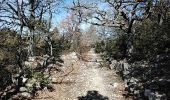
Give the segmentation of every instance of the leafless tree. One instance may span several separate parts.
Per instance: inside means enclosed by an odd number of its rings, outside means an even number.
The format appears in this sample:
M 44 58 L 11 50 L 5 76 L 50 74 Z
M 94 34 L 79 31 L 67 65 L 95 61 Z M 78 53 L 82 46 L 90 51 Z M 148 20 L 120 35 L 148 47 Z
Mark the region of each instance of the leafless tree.
M 128 47 L 127 53 L 129 56 L 132 51 L 133 47 L 133 35 L 134 31 L 133 27 L 134 23 L 139 22 L 137 21 L 142 21 L 148 18 L 153 14 L 153 10 L 157 9 L 158 17 L 158 22 L 161 24 L 164 18 L 166 18 L 166 13 L 168 12 L 170 3 L 168 0 L 101 0 L 98 5 L 91 4 L 92 6 L 87 5 L 85 4 L 82 6 L 74 6 L 75 7 L 71 9 L 74 10 L 76 10 L 78 15 L 80 10 L 81 12 L 82 10 L 81 17 L 82 18 L 81 20 L 94 25 L 101 26 L 112 27 L 116 28 L 115 27 L 119 28 L 124 31 L 129 39 L 128 38 L 127 49 Z M 103 4 L 106 4 L 109 9 L 106 10 L 105 8 L 99 7 Z
M 72 43 L 73 50 L 78 51 L 78 47 L 80 46 L 80 38 L 82 34 L 80 30 L 81 30 L 80 27 L 80 26 L 82 22 L 82 14 L 83 14 L 81 9 L 79 8 L 82 6 L 80 2 L 80 0 L 73 0 L 73 5 L 69 8 L 67 9 L 69 9 L 72 16 L 72 23 L 73 23 L 75 27 L 73 27 L 73 34 L 72 38 L 73 36 Z
M 50 13 L 49 24 L 51 23 L 52 15 L 54 7 L 56 7 L 56 3 L 57 5 L 59 4 L 61 0 L 11 0 L 3 0 L 0 4 L 0 13 L 3 15 L 0 15 L 1 28 L 2 27 L 8 27 L 10 26 L 17 27 L 19 26 L 21 31 L 20 32 L 22 36 L 22 32 L 23 28 L 28 28 L 30 32 L 29 39 L 29 43 L 28 52 L 29 56 L 33 56 L 34 54 L 34 36 L 36 28 L 40 25 L 41 25 L 42 21 L 43 20 L 45 19 L 45 15 L 47 15 L 47 13 Z M 51 25 L 48 25 L 48 31 L 50 26 Z M 48 20 L 47 18 L 46 20 Z

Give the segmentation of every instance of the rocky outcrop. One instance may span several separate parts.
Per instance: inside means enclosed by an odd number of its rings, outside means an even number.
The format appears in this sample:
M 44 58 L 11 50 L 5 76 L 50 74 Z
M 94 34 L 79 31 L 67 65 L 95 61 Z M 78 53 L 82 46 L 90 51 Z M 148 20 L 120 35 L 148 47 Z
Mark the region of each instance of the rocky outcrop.
M 40 90 L 45 88 L 50 89 L 50 91 L 54 89 L 52 89 L 51 80 L 51 72 L 56 71 L 60 71 L 60 66 L 62 66 L 62 63 L 58 62 L 54 57 L 51 57 L 47 55 L 43 55 L 45 56 L 39 56 L 29 57 L 27 61 L 23 62 L 23 68 L 18 74 L 14 74 L 11 76 L 8 75 L 8 76 L 10 80 L 11 78 L 10 83 L 14 83 L 12 84 L 13 85 L 4 83 L 7 85 L 1 93 L 0 91 L 0 99 L 7 99 L 11 100 L 15 99 L 20 100 L 20 99 L 24 100 L 27 99 L 31 99 L 35 94 L 37 90 Z
M 124 95 L 126 96 L 132 96 L 137 100 L 141 99 L 144 100 L 146 99 L 151 100 L 167 100 L 167 98 L 170 98 L 170 85 L 169 87 L 170 81 L 170 76 L 169 78 L 170 71 L 166 66 L 170 65 L 168 62 L 170 61 L 169 56 L 168 58 L 167 55 L 164 57 L 160 56 L 154 61 L 156 62 L 149 63 L 145 61 L 140 61 L 129 64 L 126 60 L 119 61 L 113 60 L 110 66 L 111 69 L 115 69 L 120 76 L 121 76 L 125 83 L 125 89 L 127 92 L 128 93 Z

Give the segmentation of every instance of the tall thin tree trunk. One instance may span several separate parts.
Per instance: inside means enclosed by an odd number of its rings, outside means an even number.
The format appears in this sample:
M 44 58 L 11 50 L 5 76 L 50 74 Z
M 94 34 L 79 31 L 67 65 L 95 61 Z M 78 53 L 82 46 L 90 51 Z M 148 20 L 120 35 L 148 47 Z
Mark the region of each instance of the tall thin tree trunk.
M 35 12 L 34 5 L 36 1 L 34 0 L 29 0 L 30 9 L 29 7 L 30 13 L 30 22 L 29 31 L 30 29 L 29 43 L 28 54 L 29 56 L 33 56 L 34 54 L 34 50 L 33 52 L 34 48 L 34 32 L 35 24 L 34 26 L 35 22 Z
M 21 72 L 22 68 L 22 36 L 23 26 L 21 24 L 20 28 L 20 32 L 18 44 L 18 60 L 17 58 L 18 66 L 19 66 L 18 69 L 18 74 Z
M 33 50 L 34 48 L 34 30 L 30 30 L 29 42 L 28 53 L 29 56 L 33 56 L 34 54 Z
M 134 21 L 134 19 L 131 19 L 129 23 L 128 31 L 127 32 L 127 37 L 128 35 L 127 39 L 128 37 L 127 44 L 127 54 L 125 54 L 129 57 L 131 57 L 133 52 L 133 36 L 134 38 L 132 28 Z
M 53 53 L 53 48 L 52 41 L 50 43 L 50 54 L 52 57 Z M 50 40 L 52 40 L 52 39 L 51 37 Z
M 51 24 L 52 18 L 52 14 L 50 4 L 49 5 L 49 14 L 48 27 L 48 34 L 50 32 Z M 48 35 L 49 39 L 48 37 L 48 43 L 50 47 L 49 46 L 50 50 L 50 56 L 54 55 L 53 54 L 53 48 L 52 41 L 52 37 L 51 37 Z

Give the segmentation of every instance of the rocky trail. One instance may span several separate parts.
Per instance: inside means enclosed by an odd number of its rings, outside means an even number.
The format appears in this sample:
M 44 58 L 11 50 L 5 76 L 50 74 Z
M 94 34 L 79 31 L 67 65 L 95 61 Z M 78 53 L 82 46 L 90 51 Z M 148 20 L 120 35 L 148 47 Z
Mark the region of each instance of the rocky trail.
M 122 97 L 123 89 L 123 83 L 113 70 L 109 70 L 109 69 L 105 67 L 101 67 L 101 64 L 102 60 L 100 56 L 101 55 L 96 54 L 92 48 L 89 52 L 84 55 L 86 60 L 79 60 L 76 54 L 77 53 L 72 53 L 65 55 L 61 56 L 64 61 L 63 69 L 65 69 L 69 66 L 67 65 L 72 65 L 72 68 L 69 69 L 72 70 L 67 77 L 64 78 L 60 84 L 53 82 L 54 84 L 55 91 L 51 92 L 45 90 L 39 92 L 39 96 L 35 97 L 35 100 L 124 100 L 123 95 Z M 54 76 L 55 78 L 55 73 Z

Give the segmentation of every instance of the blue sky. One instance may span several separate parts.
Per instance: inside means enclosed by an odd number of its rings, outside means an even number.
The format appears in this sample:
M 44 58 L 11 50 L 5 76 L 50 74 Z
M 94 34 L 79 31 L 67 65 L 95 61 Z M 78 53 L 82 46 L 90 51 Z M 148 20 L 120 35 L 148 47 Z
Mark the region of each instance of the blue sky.
M 71 6 L 69 5 L 73 5 L 73 0 L 64 0 L 63 5 L 61 5 L 61 7 L 58 9 L 60 10 L 59 13 L 53 15 L 52 24 L 53 29 L 54 27 L 58 27 L 57 26 L 60 22 L 62 20 L 68 15 L 69 15 L 69 14 L 65 8 L 63 8 L 63 6 L 66 7 Z M 86 23 L 82 23 L 81 25 L 81 29 L 86 30 L 90 25 Z
M 63 20 L 68 14 L 67 10 L 64 8 L 61 7 L 67 7 L 73 5 L 73 0 L 62 0 L 64 1 L 59 10 L 61 11 L 57 14 L 54 14 L 53 16 L 52 25 L 53 23 L 53 28 L 57 26 L 61 20 Z M 83 30 L 87 29 L 90 25 L 85 23 L 84 22 L 81 26 L 81 27 Z M 99 6 L 100 9 L 105 9 L 105 10 L 109 7 L 105 4 L 100 4 L 100 8 Z M 84 1 L 82 0 L 84 2 L 88 2 L 88 0 Z M 92 2 L 97 2 L 95 0 L 93 1 Z M 81 0 L 79 1 L 81 2 Z M 91 2 L 91 0 L 89 1 Z
M 61 20 L 65 18 L 68 14 L 66 10 L 66 9 L 63 8 L 63 6 L 71 5 L 73 1 L 74 0 L 64 0 L 63 4 L 61 5 L 59 9 L 59 13 L 53 15 L 53 21 L 52 22 L 54 26 L 52 27 L 55 27 Z

